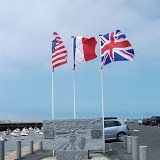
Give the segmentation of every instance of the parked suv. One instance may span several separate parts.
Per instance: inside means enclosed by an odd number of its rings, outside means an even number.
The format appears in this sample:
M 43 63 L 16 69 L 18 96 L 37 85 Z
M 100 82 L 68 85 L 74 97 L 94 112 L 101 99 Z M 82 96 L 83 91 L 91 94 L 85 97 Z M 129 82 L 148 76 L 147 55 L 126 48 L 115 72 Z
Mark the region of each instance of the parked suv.
M 150 120 L 150 125 L 154 126 L 155 125 L 159 126 L 160 124 L 160 116 L 152 116 Z
M 122 121 L 119 120 L 115 118 L 105 118 L 104 121 L 104 126 L 105 140 L 110 140 L 115 139 L 119 141 L 123 141 L 123 137 L 124 135 L 128 135 L 130 134 L 129 131 L 128 125 L 127 125 Z
M 143 118 L 142 120 L 142 124 L 145 125 L 150 125 L 151 119 L 149 118 Z

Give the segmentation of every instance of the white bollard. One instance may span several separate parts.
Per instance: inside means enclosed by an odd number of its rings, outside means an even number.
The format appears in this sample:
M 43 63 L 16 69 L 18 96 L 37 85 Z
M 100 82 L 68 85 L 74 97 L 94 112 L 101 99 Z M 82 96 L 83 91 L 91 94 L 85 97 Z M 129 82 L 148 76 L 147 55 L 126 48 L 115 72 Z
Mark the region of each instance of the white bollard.
M 29 154 L 33 154 L 33 140 L 30 140 L 29 143 Z
M 0 160 L 4 160 L 4 141 L 1 141 L 0 139 Z
M 139 146 L 139 160 L 148 160 L 148 146 Z
M 124 135 L 123 138 L 123 148 L 126 149 L 127 147 L 127 135 Z
M 132 136 L 132 160 L 138 160 L 139 158 L 139 153 L 138 140 L 138 136 L 134 136 L 133 138 Z
M 131 154 L 132 152 L 132 137 L 131 136 L 127 136 L 127 153 Z
M 53 156 L 54 158 L 56 154 L 55 150 L 51 150 L 53 151 L 52 154 L 53 152 Z
M 21 159 L 21 142 L 22 141 L 18 140 L 16 142 L 16 159 Z

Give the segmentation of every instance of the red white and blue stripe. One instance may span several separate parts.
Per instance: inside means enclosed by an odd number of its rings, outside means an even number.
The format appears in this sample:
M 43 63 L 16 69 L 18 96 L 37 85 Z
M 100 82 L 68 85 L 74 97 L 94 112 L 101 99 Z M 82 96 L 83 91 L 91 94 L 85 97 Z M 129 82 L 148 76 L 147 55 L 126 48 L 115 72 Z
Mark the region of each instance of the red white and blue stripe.
M 54 68 L 64 64 L 67 63 L 67 50 L 66 50 L 64 45 L 59 35 L 55 32 L 53 32 L 53 34 L 55 37 L 55 38 L 52 42 L 52 66 L 54 71 Z
M 79 63 L 87 62 L 96 58 L 97 56 L 95 52 L 95 50 L 97 42 L 95 38 L 95 37 L 88 38 L 80 36 L 76 36 L 78 37 L 74 37 L 74 47 L 73 45 L 74 49 L 74 68 L 76 64 L 81 64 Z
M 103 66 L 109 63 L 117 61 L 134 61 L 134 51 L 130 43 L 127 39 L 125 35 L 119 30 L 114 31 L 116 32 L 111 32 L 107 34 L 100 36 L 101 44 L 101 68 L 103 68 Z

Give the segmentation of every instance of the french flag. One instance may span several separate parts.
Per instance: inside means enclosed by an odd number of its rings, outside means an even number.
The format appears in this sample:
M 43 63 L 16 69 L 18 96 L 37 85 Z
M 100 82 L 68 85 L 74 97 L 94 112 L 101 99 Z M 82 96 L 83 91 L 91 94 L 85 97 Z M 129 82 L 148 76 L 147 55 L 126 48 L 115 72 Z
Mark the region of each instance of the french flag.
M 83 37 L 79 36 L 78 37 L 74 37 L 74 62 L 75 64 L 79 64 L 85 62 L 85 61 L 89 61 L 97 57 L 96 52 L 95 54 L 95 49 L 97 42 L 95 38 L 94 37 L 88 38 Z

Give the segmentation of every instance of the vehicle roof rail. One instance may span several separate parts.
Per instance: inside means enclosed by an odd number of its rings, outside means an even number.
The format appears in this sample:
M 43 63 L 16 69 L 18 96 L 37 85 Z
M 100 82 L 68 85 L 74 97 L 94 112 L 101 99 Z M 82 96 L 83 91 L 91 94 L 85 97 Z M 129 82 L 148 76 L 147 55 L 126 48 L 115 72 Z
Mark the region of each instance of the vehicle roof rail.
M 117 117 L 104 117 L 104 120 L 111 119 L 117 119 Z

